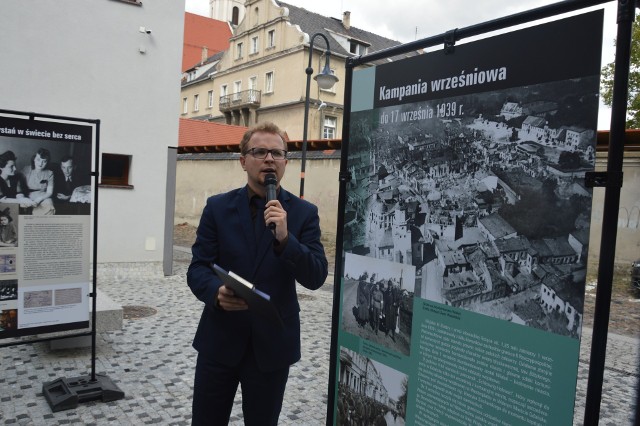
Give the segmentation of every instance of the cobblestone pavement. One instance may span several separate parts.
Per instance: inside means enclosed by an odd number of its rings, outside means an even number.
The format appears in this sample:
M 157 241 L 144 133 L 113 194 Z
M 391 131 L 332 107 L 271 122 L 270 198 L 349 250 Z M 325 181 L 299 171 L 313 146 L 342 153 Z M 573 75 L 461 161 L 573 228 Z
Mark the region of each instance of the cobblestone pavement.
M 123 329 L 116 332 L 99 333 L 97 340 L 96 373 L 108 375 L 125 393 L 124 399 L 107 403 L 95 401 L 80 404 L 77 408 L 53 413 L 42 394 L 42 384 L 62 377 L 75 377 L 90 373 L 91 352 L 88 348 L 50 351 L 47 342 L 0 348 L 0 423 L 26 425 L 103 424 L 132 425 L 147 424 L 190 425 L 190 410 L 196 353 L 190 345 L 203 306 L 191 295 L 185 281 L 188 254 L 176 250 L 173 275 L 165 278 L 160 264 L 112 264 L 99 266 L 98 287 L 116 302 L 124 306 L 148 306 L 158 311 L 152 316 L 124 320 Z M 327 284 L 315 293 L 299 286 L 302 326 L 302 360 L 292 367 L 280 421 L 280 425 L 325 425 L 326 412 L 333 282 L 331 276 Z M 633 425 L 633 409 L 639 376 L 638 339 L 610 334 L 600 421 L 601 425 Z M 588 369 L 590 330 L 585 328 L 581 350 L 574 425 L 582 424 Z M 232 412 L 231 425 L 242 425 L 241 401 L 238 396 Z

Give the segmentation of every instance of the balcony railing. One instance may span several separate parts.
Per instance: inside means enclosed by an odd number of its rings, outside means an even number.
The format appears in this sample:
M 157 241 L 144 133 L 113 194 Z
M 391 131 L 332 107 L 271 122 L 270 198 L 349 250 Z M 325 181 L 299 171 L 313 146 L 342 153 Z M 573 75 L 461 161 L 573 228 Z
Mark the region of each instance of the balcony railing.
M 247 108 L 256 108 L 260 106 L 261 98 L 261 91 L 252 89 L 223 96 L 220 97 L 219 102 L 219 108 L 221 112 L 225 112 L 238 109 Z

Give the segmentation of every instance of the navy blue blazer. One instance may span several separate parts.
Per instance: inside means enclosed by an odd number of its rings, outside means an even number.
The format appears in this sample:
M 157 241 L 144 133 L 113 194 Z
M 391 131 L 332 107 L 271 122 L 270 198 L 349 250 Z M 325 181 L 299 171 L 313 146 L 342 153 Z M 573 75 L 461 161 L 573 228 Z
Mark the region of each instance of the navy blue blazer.
M 196 240 L 192 248 L 192 260 L 187 273 L 187 282 L 195 296 L 205 304 L 192 346 L 200 353 L 224 365 L 236 366 L 242 358 L 248 343 L 252 342 L 258 365 L 264 371 L 271 371 L 289 366 L 300 359 L 300 331 L 299 306 L 295 285 L 296 281 L 308 289 L 315 290 L 322 286 L 326 279 L 328 271 L 328 263 L 320 240 L 321 234 L 317 207 L 280 188 L 278 199 L 287 213 L 288 241 L 282 253 L 278 254 L 274 251 L 274 237 L 268 229 L 256 240 L 249 204 L 248 190 L 247 186 L 229 192 L 213 196 L 208 199 L 198 226 Z M 249 310 L 228 312 L 216 307 L 214 297 L 222 283 L 210 266 L 212 262 L 243 277 L 271 296 L 284 322 L 283 328 L 271 325 Z

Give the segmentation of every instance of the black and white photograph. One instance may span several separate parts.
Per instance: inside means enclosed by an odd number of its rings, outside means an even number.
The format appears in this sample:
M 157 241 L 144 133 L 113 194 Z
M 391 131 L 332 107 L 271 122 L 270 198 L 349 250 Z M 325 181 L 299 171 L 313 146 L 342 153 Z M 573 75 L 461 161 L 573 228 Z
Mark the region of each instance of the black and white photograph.
M 9 280 L 0 280 L 0 301 L 13 300 L 17 300 L 18 296 L 18 283 L 17 279 L 13 279 Z
M 415 280 L 415 270 L 414 266 L 354 254 L 346 252 L 342 290 L 342 330 L 382 345 L 393 351 L 408 355 L 410 350 Z
M 0 203 L 0 248 L 13 247 L 17 247 L 19 244 L 18 226 L 19 218 L 19 208 L 17 204 L 8 204 Z M 5 272 L 1 268 L 4 263 L 0 259 L 0 272 Z M 15 261 L 13 266 L 15 272 Z M 15 256 L 12 258 L 15 260 Z
M 408 376 L 383 364 L 343 347 L 340 351 L 339 368 L 338 400 L 336 420 L 336 426 L 346 425 L 405 426 L 408 389 Z
M 349 163 L 351 178 L 347 201 L 346 248 L 353 253 L 413 265 L 416 270 L 415 296 L 563 335 L 578 338 L 582 322 L 592 190 L 585 185 L 585 173 L 594 169 L 595 154 L 598 78 L 588 77 L 386 108 L 354 114 Z M 382 117 L 421 110 L 414 121 L 387 123 Z
M 5 137 L 0 145 L 0 202 L 4 204 L 13 204 L 19 206 L 19 214 L 43 216 L 52 215 L 75 215 L 90 214 L 91 192 L 91 144 L 71 142 L 46 141 Z

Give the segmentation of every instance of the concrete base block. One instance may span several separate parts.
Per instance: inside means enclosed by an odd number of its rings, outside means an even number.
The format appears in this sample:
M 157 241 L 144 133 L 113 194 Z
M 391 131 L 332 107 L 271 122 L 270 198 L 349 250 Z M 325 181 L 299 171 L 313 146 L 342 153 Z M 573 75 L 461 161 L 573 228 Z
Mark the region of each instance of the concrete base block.
M 60 350 L 82 348 L 91 346 L 91 336 L 83 336 L 79 337 L 65 338 L 53 340 L 49 342 L 49 348 L 52 350 Z

